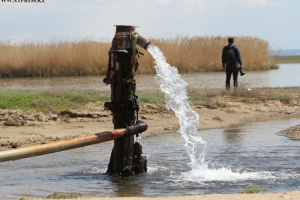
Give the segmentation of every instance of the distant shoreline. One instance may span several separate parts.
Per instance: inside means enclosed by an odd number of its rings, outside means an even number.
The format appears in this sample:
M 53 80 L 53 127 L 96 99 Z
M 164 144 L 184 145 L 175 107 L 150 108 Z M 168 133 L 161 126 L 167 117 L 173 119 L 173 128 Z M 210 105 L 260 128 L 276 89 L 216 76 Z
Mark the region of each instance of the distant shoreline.
M 285 50 L 271 50 L 269 51 L 269 55 L 284 56 L 300 56 L 300 49 L 287 49 Z
M 300 63 L 300 55 L 296 55 L 298 56 L 274 56 L 275 60 L 277 64 L 281 64 L 296 63 Z

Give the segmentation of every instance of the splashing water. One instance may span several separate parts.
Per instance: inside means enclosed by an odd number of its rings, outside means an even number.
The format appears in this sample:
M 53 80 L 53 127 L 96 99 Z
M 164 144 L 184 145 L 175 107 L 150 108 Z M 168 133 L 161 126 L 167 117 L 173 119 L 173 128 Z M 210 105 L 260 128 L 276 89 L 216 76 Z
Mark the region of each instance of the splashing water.
M 151 44 L 148 45 L 147 51 L 154 57 L 156 65 L 155 67 L 157 72 L 155 79 L 156 83 L 160 86 L 160 90 L 164 93 L 165 97 L 166 107 L 174 111 L 179 120 L 180 128 L 179 132 L 185 140 L 185 145 L 189 154 L 191 162 L 189 164 L 192 169 L 208 169 L 205 161 L 205 153 L 206 141 L 203 140 L 198 133 L 197 128 L 199 125 L 199 117 L 197 113 L 192 109 L 189 103 L 186 89 L 187 83 L 183 80 L 178 72 L 177 68 L 171 66 L 167 63 L 165 58 L 163 54 L 159 49 L 159 48 Z
M 230 169 L 225 168 L 213 169 L 209 169 L 205 159 L 206 142 L 202 139 L 197 130 L 199 123 L 199 116 L 191 107 L 189 103 L 186 88 L 188 84 L 182 79 L 176 67 L 173 67 L 168 64 L 163 54 L 158 47 L 157 47 L 149 43 L 147 50 L 155 60 L 157 74 L 154 81 L 159 85 L 161 91 L 164 93 L 165 97 L 166 107 L 174 111 L 179 120 L 180 128 L 179 132 L 184 139 L 185 143 L 191 162 L 187 164 L 191 167 L 191 171 L 181 173 L 181 174 L 172 180 L 180 181 L 193 181 L 200 182 L 204 181 L 221 180 L 226 181 L 241 180 L 254 179 L 261 177 L 268 179 L 274 177 L 268 172 L 234 172 Z

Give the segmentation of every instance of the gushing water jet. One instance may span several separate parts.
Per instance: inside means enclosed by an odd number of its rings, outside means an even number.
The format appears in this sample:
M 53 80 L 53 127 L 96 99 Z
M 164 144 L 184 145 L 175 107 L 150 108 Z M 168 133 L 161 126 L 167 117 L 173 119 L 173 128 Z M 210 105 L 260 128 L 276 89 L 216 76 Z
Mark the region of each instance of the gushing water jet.
M 153 45 L 149 44 L 147 50 L 153 57 L 156 63 L 155 67 L 157 74 L 155 78 L 156 82 L 159 86 L 161 91 L 164 93 L 166 106 L 168 109 L 172 109 L 175 113 L 179 120 L 180 128 L 179 132 L 185 140 L 185 145 L 187 149 L 191 161 L 189 164 L 192 169 L 208 169 L 205 160 L 205 154 L 206 142 L 200 136 L 196 128 L 199 126 L 199 117 L 197 113 L 192 109 L 189 103 L 186 88 L 188 84 L 183 80 L 178 72 L 177 68 L 169 65 L 166 61 L 166 59 L 160 49 Z

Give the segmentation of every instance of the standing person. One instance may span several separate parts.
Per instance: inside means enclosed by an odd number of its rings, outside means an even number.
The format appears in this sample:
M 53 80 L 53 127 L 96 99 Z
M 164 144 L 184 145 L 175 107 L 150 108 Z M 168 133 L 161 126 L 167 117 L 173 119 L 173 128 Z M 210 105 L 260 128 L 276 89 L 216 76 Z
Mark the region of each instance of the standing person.
M 237 46 L 233 45 L 234 41 L 234 39 L 233 37 L 229 37 L 228 40 L 228 45 L 223 48 L 222 57 L 222 65 L 224 69 L 225 71 L 226 69 L 226 89 L 229 90 L 230 88 L 230 84 L 231 74 L 233 74 L 234 87 L 238 87 L 238 83 L 237 79 L 238 75 L 238 64 L 240 64 L 241 71 L 243 67 L 239 50 Z

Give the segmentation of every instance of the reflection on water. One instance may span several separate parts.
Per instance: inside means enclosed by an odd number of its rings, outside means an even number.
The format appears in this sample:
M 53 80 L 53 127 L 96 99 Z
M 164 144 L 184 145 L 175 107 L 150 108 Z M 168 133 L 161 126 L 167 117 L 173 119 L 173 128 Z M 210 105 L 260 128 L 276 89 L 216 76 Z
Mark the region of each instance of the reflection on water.
M 227 128 L 223 130 L 224 134 L 224 141 L 225 139 L 227 143 L 234 145 L 241 145 L 243 138 L 243 133 L 241 128 Z
M 40 78 L 0 78 L 0 91 L 34 91 L 57 90 L 91 90 L 110 91 L 110 85 L 105 86 L 105 85 L 102 81 L 105 76 L 89 76 L 85 77 L 62 77 Z M 262 87 L 277 87 L 300 86 L 300 80 L 298 77 L 300 70 L 300 63 L 295 64 L 280 64 L 280 69 L 264 71 L 248 71 L 245 67 L 246 75 L 239 78 L 239 82 L 246 84 L 249 88 Z M 225 84 L 225 73 L 219 72 L 209 72 L 205 73 L 182 74 L 182 78 L 188 83 L 190 88 L 224 88 Z M 136 75 L 137 83 L 137 91 L 159 91 L 158 87 L 154 82 L 154 75 Z
M 251 184 L 262 186 L 268 186 L 267 192 L 282 192 L 299 190 L 300 180 L 300 142 L 291 140 L 276 133 L 299 123 L 299 118 L 283 119 L 278 118 L 273 121 L 253 122 L 223 129 L 201 130 L 200 134 L 207 141 L 206 158 L 210 168 L 205 172 L 190 169 L 187 165 L 189 157 L 184 146 L 184 141 L 178 133 L 163 134 L 143 139 L 144 152 L 148 159 L 148 172 L 134 177 L 121 178 L 105 174 L 113 143 L 104 143 L 52 154 L 19 160 L 0 163 L 0 199 L 17 199 L 23 196 L 27 196 L 35 198 L 45 197 L 56 192 L 82 194 L 82 197 L 110 197 L 133 196 L 149 196 L 153 197 L 164 196 L 193 195 L 216 193 L 236 193 L 239 187 L 243 188 Z
M 130 183 L 131 181 L 130 185 L 124 184 L 123 182 L 127 182 L 128 180 L 117 177 L 115 177 L 111 179 L 114 184 L 115 188 L 114 189 L 114 196 L 117 197 L 129 197 L 127 196 L 134 197 L 138 197 L 145 196 L 144 193 L 143 188 L 141 185 L 139 180 L 135 178 L 131 178 Z M 130 179 L 129 177 L 128 179 Z M 125 185 L 125 188 L 124 186 Z

